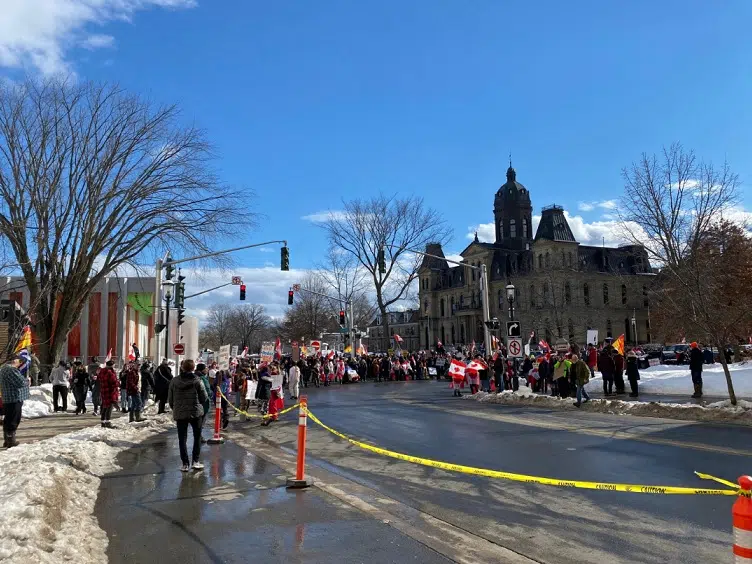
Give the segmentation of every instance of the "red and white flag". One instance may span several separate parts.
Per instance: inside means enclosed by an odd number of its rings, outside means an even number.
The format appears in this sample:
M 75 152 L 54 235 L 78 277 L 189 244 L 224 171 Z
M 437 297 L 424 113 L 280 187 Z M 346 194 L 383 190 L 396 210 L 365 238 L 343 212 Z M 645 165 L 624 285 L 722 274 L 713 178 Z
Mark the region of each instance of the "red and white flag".
M 550 348 L 548 344 L 545 340 L 541 340 L 540 339 L 539 344 L 540 349 L 546 352 L 550 351 Z
M 466 367 L 465 363 L 452 358 L 449 368 L 448 372 L 453 380 L 464 380 L 465 376 Z
M 403 338 L 399 336 L 399 335 L 395 333 L 393 336 L 394 340 L 398 343 L 402 343 L 403 342 Z
M 443 347 L 443 345 L 441 341 L 437 339 L 437 347 L 439 348 Z
M 135 352 L 132 345 L 131 345 L 129 349 L 128 360 L 131 361 L 136 360 L 136 357 Z
M 244 349 L 241 354 L 239 358 L 246 358 L 248 351 L 248 347 L 244 347 Z
M 487 370 L 488 368 L 484 361 L 480 359 L 477 359 L 472 361 L 468 366 L 467 364 L 467 370 L 472 370 L 476 371 Z
M 112 349 L 110 348 L 106 357 L 105 362 L 105 363 L 110 361 L 111 359 L 112 361 Z
M 335 354 L 335 349 L 334 351 L 333 349 L 329 351 L 326 358 L 330 360 L 334 358 Z
M 279 337 L 277 337 L 275 342 L 274 355 L 274 359 L 277 360 L 281 360 L 282 356 L 282 351 L 281 342 Z

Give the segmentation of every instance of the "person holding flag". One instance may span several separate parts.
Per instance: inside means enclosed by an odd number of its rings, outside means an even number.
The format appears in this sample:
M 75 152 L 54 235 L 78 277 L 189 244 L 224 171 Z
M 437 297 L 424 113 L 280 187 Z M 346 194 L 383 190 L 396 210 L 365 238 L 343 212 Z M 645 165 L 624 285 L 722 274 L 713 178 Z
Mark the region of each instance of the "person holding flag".
M 449 368 L 449 374 L 452 379 L 450 386 L 454 391 L 452 396 L 461 397 L 460 388 L 464 387 L 466 376 L 466 364 L 456 359 L 452 359 Z

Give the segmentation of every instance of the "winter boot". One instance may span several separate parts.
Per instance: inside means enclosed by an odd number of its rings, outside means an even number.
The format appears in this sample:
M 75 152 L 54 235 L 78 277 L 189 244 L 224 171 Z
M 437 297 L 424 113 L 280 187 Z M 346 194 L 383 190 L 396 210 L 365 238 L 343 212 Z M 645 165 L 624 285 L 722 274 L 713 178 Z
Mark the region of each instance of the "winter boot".
M 4 430 L 3 433 L 3 448 L 7 448 L 9 447 L 8 442 L 8 435 Z
M 135 412 L 135 421 L 138 422 L 143 422 L 148 420 L 146 418 L 142 418 L 141 413 L 141 411 L 140 410 Z
M 7 448 L 9 448 L 19 446 L 19 442 L 15 440 L 15 432 L 8 434 L 7 443 Z
M 695 392 L 691 397 L 697 399 L 695 398 L 700 398 L 702 395 L 701 389 L 699 384 L 695 383 L 693 384 L 694 388 L 694 392 Z
M 129 422 L 131 422 L 131 423 L 135 421 L 135 415 L 134 411 L 131 410 L 129 413 Z

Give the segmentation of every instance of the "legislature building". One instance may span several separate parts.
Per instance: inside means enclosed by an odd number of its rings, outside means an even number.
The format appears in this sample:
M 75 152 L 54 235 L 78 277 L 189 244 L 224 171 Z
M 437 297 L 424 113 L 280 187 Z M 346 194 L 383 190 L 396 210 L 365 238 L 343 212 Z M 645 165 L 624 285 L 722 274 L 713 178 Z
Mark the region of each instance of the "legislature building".
M 489 280 L 490 316 L 500 319 L 504 338 L 504 321 L 509 320 L 509 305 L 505 288 L 509 283 L 515 286 L 514 316 L 520 321 L 525 339 L 534 331 L 536 342 L 542 338 L 552 345 L 559 338 L 584 346 L 588 329 L 597 329 L 599 341 L 624 334 L 627 344 L 650 342 L 649 288 L 654 278 L 645 249 L 637 244 L 614 248 L 584 245 L 576 241 L 566 219 L 563 208 L 555 205 L 543 207 L 537 231 L 533 234 L 533 208 L 529 191 L 517 180 L 515 170 L 509 165 L 506 183 L 496 191 L 494 203 L 495 243 L 483 243 L 476 238 L 461 254 L 463 263 L 475 266 L 486 265 Z M 484 335 L 478 270 L 451 264 L 441 258 L 425 257 L 419 271 L 420 325 L 421 347 L 433 348 L 439 340 L 445 345 L 482 344 Z M 425 252 L 438 257 L 445 257 L 440 244 L 428 244 Z

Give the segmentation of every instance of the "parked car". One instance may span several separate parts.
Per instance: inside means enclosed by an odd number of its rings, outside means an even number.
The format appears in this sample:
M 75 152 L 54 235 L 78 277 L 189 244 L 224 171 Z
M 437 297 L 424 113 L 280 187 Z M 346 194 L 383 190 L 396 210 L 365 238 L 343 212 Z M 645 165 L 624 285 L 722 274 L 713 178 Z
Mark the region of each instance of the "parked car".
M 688 357 L 689 345 L 685 344 L 675 344 L 671 345 L 668 345 L 664 347 L 661 353 L 661 364 L 675 364 L 679 365 L 688 363 Z

